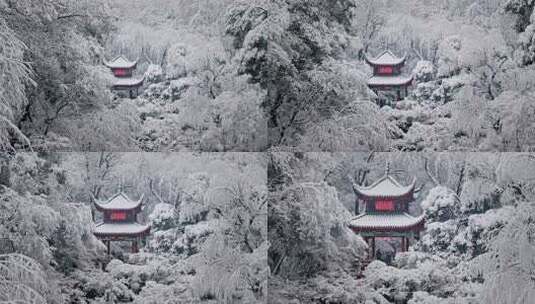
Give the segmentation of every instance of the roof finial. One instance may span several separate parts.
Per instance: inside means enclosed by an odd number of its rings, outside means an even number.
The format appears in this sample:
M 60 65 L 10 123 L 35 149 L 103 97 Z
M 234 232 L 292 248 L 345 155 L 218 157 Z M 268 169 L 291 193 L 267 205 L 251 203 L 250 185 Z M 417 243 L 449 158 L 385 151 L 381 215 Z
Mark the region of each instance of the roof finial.
M 388 176 L 390 172 L 390 162 L 388 161 L 387 160 L 386 165 L 385 175 Z

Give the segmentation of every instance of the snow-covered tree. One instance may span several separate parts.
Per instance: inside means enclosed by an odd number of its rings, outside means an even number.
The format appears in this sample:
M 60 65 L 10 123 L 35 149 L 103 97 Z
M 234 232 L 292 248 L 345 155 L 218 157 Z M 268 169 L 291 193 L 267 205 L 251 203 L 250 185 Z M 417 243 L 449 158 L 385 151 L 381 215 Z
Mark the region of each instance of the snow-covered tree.
M 12 134 L 16 134 L 19 139 L 26 140 L 25 144 L 29 144 L 28 139 L 23 135 L 18 126 L 18 121 L 21 117 L 24 108 L 28 101 L 26 95 L 25 85 L 36 85 L 32 78 L 33 73 L 29 64 L 25 62 L 23 56 L 28 47 L 19 39 L 14 31 L 10 29 L 6 22 L 0 19 L 0 34 L 2 38 L 0 46 L 0 65 L 2 68 L 2 72 L 0 80 L 0 106 L 2 110 L 0 117 L 0 149 L 5 150 L 11 149 Z
M 421 60 L 419 61 L 418 61 L 415 67 L 412 72 L 414 78 L 418 83 L 431 81 L 434 77 L 435 70 L 433 65 L 432 62 Z
M 534 218 L 535 211 L 532 203 L 523 203 L 518 206 L 510 219 L 509 223 L 500 231 L 497 237 L 492 240 L 489 251 L 481 265 L 485 281 L 482 293 L 482 301 L 493 304 L 496 303 L 515 303 L 529 302 L 534 295 L 535 290 L 535 286 L 532 279 L 535 268 L 535 242 L 534 237 L 535 229 Z
M 61 299 L 57 292 L 47 279 L 47 275 L 43 270 L 41 265 L 29 257 L 21 254 L 4 254 L 0 255 L 0 301 L 7 303 L 26 303 L 33 304 L 56 303 L 61 303 Z
M 339 201 L 334 189 L 324 184 L 304 184 L 292 185 L 272 198 L 269 214 L 270 221 L 269 228 L 271 243 L 269 258 L 270 266 L 273 274 L 287 277 L 306 276 L 313 276 L 323 271 L 340 271 L 351 268 L 353 263 L 363 256 L 365 246 L 362 240 L 354 235 L 345 224 L 351 214 Z

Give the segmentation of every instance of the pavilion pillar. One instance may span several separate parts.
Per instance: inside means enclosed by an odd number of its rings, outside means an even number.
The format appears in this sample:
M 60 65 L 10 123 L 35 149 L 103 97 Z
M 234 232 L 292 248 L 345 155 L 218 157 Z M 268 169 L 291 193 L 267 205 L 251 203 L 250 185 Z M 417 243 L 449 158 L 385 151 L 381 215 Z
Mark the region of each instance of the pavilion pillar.
M 131 252 L 133 253 L 137 253 L 138 251 L 138 243 L 137 238 L 132 241 L 132 245 Z
M 373 260 L 375 257 L 375 237 L 371 237 L 371 255 L 370 255 Z
M 365 237 L 364 239 L 368 246 L 368 257 L 369 259 L 373 259 L 373 255 L 374 249 L 373 250 L 374 245 L 374 241 L 373 237 Z
M 106 243 L 107 249 L 107 253 L 109 257 L 110 254 L 110 246 L 111 248 L 110 244 L 110 240 L 107 240 Z
M 405 251 L 408 251 L 409 247 L 409 237 L 405 237 L 405 244 L 406 248 L 405 246 Z

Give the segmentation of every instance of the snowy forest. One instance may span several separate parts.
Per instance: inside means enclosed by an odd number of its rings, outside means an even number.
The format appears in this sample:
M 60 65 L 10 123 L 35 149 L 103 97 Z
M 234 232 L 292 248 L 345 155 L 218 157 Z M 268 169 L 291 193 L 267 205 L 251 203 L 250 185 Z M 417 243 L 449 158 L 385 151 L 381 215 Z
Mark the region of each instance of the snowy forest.
M 257 25 L 247 32 L 247 37 L 255 35 L 257 41 L 267 41 L 267 47 L 260 43 L 249 46 L 258 50 L 249 61 L 248 70 L 267 90 L 266 103 L 270 146 L 283 150 L 316 151 L 531 151 L 535 145 L 533 84 L 534 41 L 535 17 L 533 0 L 351 0 L 329 1 L 283 0 L 248 1 L 241 16 L 249 16 Z M 365 85 L 372 71 L 364 59 L 367 55 L 373 57 L 388 49 L 400 57 L 406 55 L 405 73 L 414 76 L 408 97 L 391 106 L 379 107 L 375 101 L 378 97 Z
M 535 292 L 535 0 L 0 0 L 0 304 L 120 303 L 149 304 L 255 303 L 288 304 L 532 304 Z
M 262 103 L 266 94 L 264 89 L 250 80 L 250 75 L 241 72 L 239 62 L 244 55 L 226 34 L 227 10 L 232 1 L 224 0 L 177 1 L 163 0 L 45 0 L 1 0 L 0 5 L 0 64 L 2 68 L 0 91 L 0 142 L 2 150 L 75 151 L 259 151 L 267 148 L 267 130 Z M 119 55 L 137 61 L 136 75 L 145 79 L 138 98 L 130 99 L 110 91 L 114 76 L 104 64 Z
M 535 268 L 535 155 L 515 153 L 362 153 L 279 153 L 271 155 L 268 169 L 269 181 L 268 236 L 271 245 L 268 256 L 270 271 L 269 291 L 270 303 L 488 303 L 530 303 L 535 295 L 533 275 Z M 415 178 L 418 189 L 417 199 L 408 207 L 411 214 L 424 214 L 426 219 L 425 229 L 419 240 L 412 242 L 408 252 L 399 252 L 399 244 L 393 239 L 379 240 L 376 249 L 384 258 L 372 261 L 358 277 L 359 263 L 366 259 L 367 246 L 363 239 L 348 228 L 348 221 L 355 216 L 355 195 L 352 189 L 352 182 L 367 185 L 381 177 L 385 172 L 385 163 L 390 165 L 390 173 L 404 184 Z M 386 259 L 390 255 L 396 255 L 393 260 Z
M 533 2 L 528 0 L 347 0 L 319 1 L 297 0 L 206 0 L 192 1 L 174 0 L 18 1 L 2 0 L 0 4 L 0 61 L 2 68 L 0 137 L 3 150 L 102 151 L 263 151 L 267 149 L 309 151 L 529 151 L 535 147 L 533 80 L 535 18 Z M 413 77 L 407 96 L 396 103 L 379 107 L 378 96 L 365 84 L 373 71 L 364 59 L 376 56 L 386 50 L 406 59 L 402 72 Z M 135 74 L 145 80 L 137 98 L 126 98 L 109 90 L 114 78 L 105 63 L 120 55 L 137 62 Z
M 267 297 L 267 239 L 266 160 L 263 155 L 250 153 L 214 154 L 139 154 L 98 152 L 94 153 L 22 153 L 1 162 L 0 205 L 0 302 L 5 303 L 176 303 L 263 303 Z M 104 244 L 93 235 L 94 224 L 92 217 L 94 200 L 107 198 L 121 190 L 134 200 L 144 194 L 141 216 L 143 222 L 151 224 L 151 235 L 141 247 L 139 253 L 131 254 L 123 242 L 112 242 L 111 255 L 107 256 Z

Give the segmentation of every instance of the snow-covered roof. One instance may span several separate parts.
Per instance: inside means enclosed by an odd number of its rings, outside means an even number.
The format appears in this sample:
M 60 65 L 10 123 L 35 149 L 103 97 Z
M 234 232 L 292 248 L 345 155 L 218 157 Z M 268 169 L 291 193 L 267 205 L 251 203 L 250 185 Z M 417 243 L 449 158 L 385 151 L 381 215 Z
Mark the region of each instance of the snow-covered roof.
M 101 223 L 95 226 L 93 233 L 98 236 L 109 235 L 136 235 L 144 233 L 148 233 L 150 229 L 150 225 L 144 225 L 137 223 Z
M 143 199 L 143 194 L 137 201 L 131 200 L 124 192 L 119 192 L 110 198 L 106 201 L 102 202 L 103 201 L 95 201 L 95 204 L 98 210 L 131 210 L 140 207 L 141 203 Z
M 126 58 L 122 55 L 119 55 L 110 61 L 106 62 L 105 61 L 105 65 L 112 69 L 117 68 L 133 68 L 137 63 L 137 61 L 131 61 Z
M 402 196 L 410 192 L 414 189 L 415 179 L 407 186 L 403 186 L 390 175 L 387 173 L 381 178 L 369 186 L 354 185 L 355 191 L 359 194 L 370 197 L 397 197 Z
M 349 227 L 356 230 L 377 229 L 381 230 L 398 229 L 408 229 L 417 227 L 423 223 L 424 219 L 423 215 L 416 217 L 414 217 L 406 213 L 373 213 L 369 214 L 365 213 L 354 217 L 349 223 Z
M 408 85 L 413 80 L 413 76 L 406 76 L 398 75 L 396 76 L 374 76 L 370 78 L 367 82 L 369 86 L 385 86 L 393 85 L 391 86 L 402 85 Z
M 113 85 L 114 87 L 121 86 L 137 86 L 142 84 L 144 80 L 144 78 L 123 78 L 115 77 L 115 79 Z
M 375 58 L 371 58 L 366 55 L 365 57 L 367 62 L 372 65 L 398 65 L 404 62 L 406 58 L 406 56 L 404 56 L 400 58 L 395 55 L 389 50 L 385 50 L 377 56 Z

